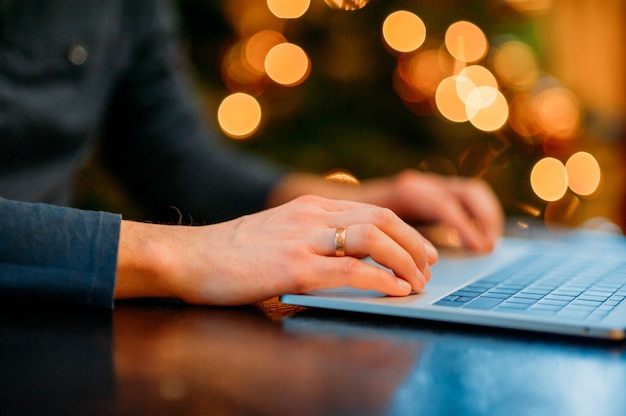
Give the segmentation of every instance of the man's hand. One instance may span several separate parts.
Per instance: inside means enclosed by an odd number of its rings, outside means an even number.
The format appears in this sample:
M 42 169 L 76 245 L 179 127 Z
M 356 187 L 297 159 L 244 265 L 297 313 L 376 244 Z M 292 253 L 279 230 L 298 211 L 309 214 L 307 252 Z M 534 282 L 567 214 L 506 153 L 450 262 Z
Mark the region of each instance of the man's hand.
M 253 303 L 286 293 L 303 293 L 318 289 L 345 286 L 378 291 L 393 296 L 403 296 L 422 289 L 431 277 L 431 267 L 437 259 L 437 252 L 426 239 L 389 209 L 368 204 L 310 196 L 305 196 L 271 209 L 223 223 L 201 227 L 156 225 L 123 221 L 122 225 L 118 261 L 118 272 L 115 293 L 116 298 L 141 297 L 175 297 L 194 304 L 232 305 Z M 346 227 L 345 257 L 335 257 L 335 235 L 337 227 Z M 394 273 L 359 260 L 367 256 Z

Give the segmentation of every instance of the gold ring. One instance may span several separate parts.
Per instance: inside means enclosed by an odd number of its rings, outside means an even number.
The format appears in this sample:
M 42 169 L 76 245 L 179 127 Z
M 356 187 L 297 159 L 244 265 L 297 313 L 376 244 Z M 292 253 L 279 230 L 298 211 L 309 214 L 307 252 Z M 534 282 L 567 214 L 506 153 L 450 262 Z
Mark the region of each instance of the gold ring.
M 346 227 L 339 227 L 336 229 L 334 242 L 335 244 L 335 257 L 341 257 L 345 256 L 346 236 Z

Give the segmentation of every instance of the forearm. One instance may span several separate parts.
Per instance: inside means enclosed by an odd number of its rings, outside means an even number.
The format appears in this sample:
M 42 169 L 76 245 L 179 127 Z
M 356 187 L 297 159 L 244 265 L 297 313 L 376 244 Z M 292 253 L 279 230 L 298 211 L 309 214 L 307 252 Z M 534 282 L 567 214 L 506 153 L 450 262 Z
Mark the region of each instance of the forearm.
M 73 209 L 43 204 L 34 204 L 0 199 L 0 274 L 0 296 L 7 299 L 31 302 L 36 301 L 67 303 L 98 307 L 112 307 L 112 297 L 115 275 L 116 259 L 120 217 L 114 214 Z

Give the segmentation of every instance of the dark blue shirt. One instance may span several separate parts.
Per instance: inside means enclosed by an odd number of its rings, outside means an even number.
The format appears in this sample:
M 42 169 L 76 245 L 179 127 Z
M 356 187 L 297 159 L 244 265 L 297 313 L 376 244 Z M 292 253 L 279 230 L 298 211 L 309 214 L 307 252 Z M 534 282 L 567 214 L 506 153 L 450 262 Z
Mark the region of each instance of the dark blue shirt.
M 73 177 L 98 145 L 105 164 L 120 177 L 136 199 L 155 212 L 171 211 L 174 206 L 184 215 L 205 223 L 221 221 L 263 209 L 266 196 L 283 173 L 250 157 L 231 152 L 199 115 L 177 39 L 174 15 L 165 1 L 145 0 L 0 0 L 0 198 L 0 265 L 0 293 L 4 296 L 23 295 L 89 305 L 111 306 L 121 217 L 117 215 L 63 208 L 71 202 Z

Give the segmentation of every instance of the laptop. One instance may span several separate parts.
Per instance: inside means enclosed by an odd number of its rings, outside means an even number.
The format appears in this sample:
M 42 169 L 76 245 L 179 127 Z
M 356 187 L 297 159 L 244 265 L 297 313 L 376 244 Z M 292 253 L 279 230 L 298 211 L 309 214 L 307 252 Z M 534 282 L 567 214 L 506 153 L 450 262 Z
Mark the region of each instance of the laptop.
M 503 238 L 493 252 L 487 255 L 478 255 L 456 250 L 440 250 L 439 262 L 433 267 L 433 277 L 424 290 L 405 297 L 392 297 L 373 291 L 366 291 L 346 287 L 322 290 L 300 295 L 283 295 L 280 299 L 283 303 L 309 307 L 322 308 L 510 329 L 534 331 L 622 341 L 626 336 L 626 238 L 610 233 L 586 230 L 578 230 L 539 237 L 516 236 Z M 372 259 L 364 259 L 374 265 Z

